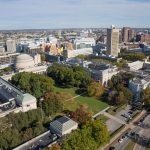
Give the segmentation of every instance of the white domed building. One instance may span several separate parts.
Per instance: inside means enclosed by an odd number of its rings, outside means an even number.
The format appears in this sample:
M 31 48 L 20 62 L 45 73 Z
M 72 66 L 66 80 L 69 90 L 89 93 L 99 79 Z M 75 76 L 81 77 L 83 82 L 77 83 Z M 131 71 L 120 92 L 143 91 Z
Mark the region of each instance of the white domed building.
M 31 72 L 41 74 L 45 74 L 47 70 L 48 66 L 46 65 L 42 65 L 41 63 L 41 59 L 40 54 L 33 55 L 35 56 L 33 57 L 27 54 L 19 54 L 21 55 L 17 56 L 16 61 L 14 65 L 17 72 Z M 12 73 L 11 74 L 2 76 L 2 78 L 6 80 L 10 80 L 12 76 L 16 74 L 16 72 Z
M 27 54 L 22 54 L 18 56 L 17 56 L 15 65 L 16 69 L 16 70 L 20 70 L 29 68 L 33 68 L 35 65 L 33 57 Z
M 44 74 L 45 73 L 47 69 L 47 65 L 41 65 L 41 59 L 40 54 L 33 55 L 35 56 L 33 57 L 27 54 L 19 54 L 21 55 L 17 56 L 16 60 L 15 67 L 18 72 L 23 72 L 23 71 L 27 72 L 31 72 L 40 74 Z

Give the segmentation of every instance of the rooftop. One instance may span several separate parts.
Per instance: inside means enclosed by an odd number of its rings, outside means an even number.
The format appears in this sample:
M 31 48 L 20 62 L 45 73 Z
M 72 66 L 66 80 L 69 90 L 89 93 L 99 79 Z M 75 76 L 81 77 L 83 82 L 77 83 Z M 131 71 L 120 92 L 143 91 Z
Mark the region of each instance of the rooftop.
M 54 121 L 50 123 L 50 127 L 51 126 L 56 129 L 60 131 L 60 132 L 64 132 L 76 125 L 77 125 L 77 123 L 71 119 L 66 116 L 62 116 L 64 117 L 61 117 L 56 120 L 54 120 Z

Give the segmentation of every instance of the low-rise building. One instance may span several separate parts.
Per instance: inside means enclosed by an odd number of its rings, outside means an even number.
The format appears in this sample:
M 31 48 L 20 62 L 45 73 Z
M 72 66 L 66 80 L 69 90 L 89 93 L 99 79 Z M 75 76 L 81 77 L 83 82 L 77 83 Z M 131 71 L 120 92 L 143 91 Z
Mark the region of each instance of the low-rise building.
M 135 102 L 140 101 L 141 101 L 141 92 L 145 89 L 149 87 L 150 87 L 150 74 L 149 76 L 142 78 L 135 78 L 129 81 L 129 88 L 132 92 L 134 95 L 134 100 Z
M 64 50 L 63 55 L 64 59 L 75 57 L 79 55 L 88 55 L 93 54 L 93 48 L 83 48 L 83 49 L 69 50 Z
M 137 71 L 141 69 L 148 70 L 150 70 L 150 62 L 147 62 L 147 60 L 143 61 L 136 61 L 131 63 L 127 63 L 125 67 L 129 70 L 132 71 Z
M 130 70 L 131 71 L 136 71 L 143 68 L 143 66 L 144 62 L 142 61 L 134 61 L 136 62 L 128 63 L 126 64 L 126 68 Z
M 1 78 L 0 79 L 0 117 L 3 116 L 7 115 L 10 112 L 14 112 L 12 111 L 16 112 L 17 111 L 15 110 L 24 112 L 34 109 L 38 108 L 37 107 L 37 102 L 35 97 L 28 93 L 24 93 L 24 92 L 17 88 L 9 82 L 8 82 L 5 80 Z
M 78 124 L 74 121 L 66 116 L 62 116 L 64 117 L 61 117 L 55 120 L 50 123 L 50 131 L 60 136 L 62 136 L 68 134 L 72 131 L 77 129 L 78 128 Z
M 110 80 L 112 77 L 113 76 L 117 74 L 118 72 L 119 74 L 119 71 L 117 67 L 115 66 L 113 66 L 109 64 L 97 63 L 92 63 L 94 64 L 90 64 L 88 68 L 89 72 L 90 72 L 93 79 L 97 81 L 99 81 L 103 84 L 101 85 L 107 86 L 108 80 Z
M 0 69 L 2 69 L 11 65 L 15 63 L 17 57 L 18 55 L 19 57 L 20 53 L 5 53 L 2 55 L 0 55 Z

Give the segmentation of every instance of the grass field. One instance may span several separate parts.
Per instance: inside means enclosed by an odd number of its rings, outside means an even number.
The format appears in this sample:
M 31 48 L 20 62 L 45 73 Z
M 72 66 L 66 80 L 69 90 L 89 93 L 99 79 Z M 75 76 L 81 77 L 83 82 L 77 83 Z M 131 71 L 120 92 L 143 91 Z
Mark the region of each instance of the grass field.
M 107 106 L 108 108 L 108 104 L 105 103 L 92 97 L 80 96 L 81 97 L 77 97 L 75 100 L 80 104 L 86 104 L 88 106 L 89 110 L 93 112 L 94 113 L 96 113 L 106 108 Z
M 105 103 L 92 97 L 82 96 L 78 96 L 80 97 L 76 97 L 75 99 L 68 101 L 64 103 L 64 109 L 72 110 L 74 111 L 77 107 L 78 109 L 79 105 L 83 104 L 88 106 L 89 111 L 94 112 L 92 113 L 96 113 L 102 110 L 107 107 L 108 107 L 108 104 Z M 57 92 L 63 92 L 71 94 L 73 98 L 74 97 L 77 96 L 76 91 L 75 93 L 76 89 L 77 88 L 66 88 L 54 87 L 54 91 Z
M 78 95 L 74 92 L 78 89 L 74 88 L 64 88 L 56 87 L 55 85 L 54 90 L 56 92 L 62 92 L 69 93 L 73 96 L 74 96 Z
M 94 119 L 102 121 L 103 123 L 107 123 L 106 122 L 109 118 L 103 115 L 100 115 L 98 116 Z

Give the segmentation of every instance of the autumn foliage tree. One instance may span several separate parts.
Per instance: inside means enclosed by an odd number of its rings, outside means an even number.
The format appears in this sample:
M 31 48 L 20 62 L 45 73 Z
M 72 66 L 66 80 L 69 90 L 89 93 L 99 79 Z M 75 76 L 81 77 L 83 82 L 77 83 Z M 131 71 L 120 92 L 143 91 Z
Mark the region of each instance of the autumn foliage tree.
M 70 113 L 71 118 L 75 121 L 82 125 L 86 123 L 92 119 L 92 113 L 91 113 L 86 109 L 88 108 L 83 105 L 80 105 L 80 107 L 76 109 L 76 111 Z
M 95 81 L 91 82 L 87 88 L 87 95 L 91 97 L 100 97 L 104 92 L 104 88 L 100 82 L 96 82 Z
M 47 92 L 43 97 L 44 98 L 43 105 L 43 109 L 45 113 L 47 116 L 54 115 L 57 113 L 61 112 L 63 110 L 62 95 L 58 93 L 51 92 Z
M 61 150 L 61 147 L 57 144 L 52 145 L 49 149 L 50 150 Z

